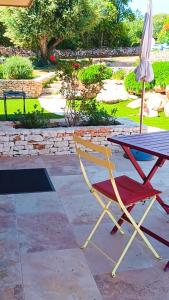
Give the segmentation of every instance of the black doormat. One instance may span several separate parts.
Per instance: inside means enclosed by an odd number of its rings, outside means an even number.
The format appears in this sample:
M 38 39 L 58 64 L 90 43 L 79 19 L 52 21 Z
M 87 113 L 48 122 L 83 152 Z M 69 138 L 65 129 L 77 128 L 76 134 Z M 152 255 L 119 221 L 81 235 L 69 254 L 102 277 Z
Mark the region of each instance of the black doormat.
M 44 168 L 40 168 L 36 169 L 29 169 L 7 170 L 0 170 L 0 195 L 11 194 L 29 193 L 42 192 L 55 191 L 55 190 L 47 172 L 48 171 Z

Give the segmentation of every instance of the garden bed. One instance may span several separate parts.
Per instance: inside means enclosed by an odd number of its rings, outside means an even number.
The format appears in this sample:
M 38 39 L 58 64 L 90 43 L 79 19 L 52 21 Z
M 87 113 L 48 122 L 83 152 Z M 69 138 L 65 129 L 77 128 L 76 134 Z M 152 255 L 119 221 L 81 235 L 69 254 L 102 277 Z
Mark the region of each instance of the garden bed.
M 138 124 L 127 119 L 119 119 L 121 125 L 103 126 L 73 127 L 67 128 L 63 127 L 58 128 L 38 129 L 16 129 L 11 127 L 9 123 L 5 126 L 5 121 L 0 127 L 0 156 L 20 156 L 49 155 L 54 155 L 71 154 L 75 153 L 75 147 L 73 141 L 73 132 L 78 131 L 83 138 L 88 139 L 95 143 L 106 146 L 111 144 L 107 140 L 107 138 L 116 135 L 128 135 L 135 134 L 139 133 L 139 128 Z M 121 151 L 118 145 L 112 144 L 111 146 L 113 151 Z

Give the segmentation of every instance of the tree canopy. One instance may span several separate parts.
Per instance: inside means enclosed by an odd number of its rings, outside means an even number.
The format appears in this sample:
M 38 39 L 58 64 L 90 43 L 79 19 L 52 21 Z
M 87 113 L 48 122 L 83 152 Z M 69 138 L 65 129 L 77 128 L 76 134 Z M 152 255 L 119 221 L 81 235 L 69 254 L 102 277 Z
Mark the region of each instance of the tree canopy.
M 158 36 L 158 41 L 161 43 L 165 43 L 169 44 L 169 15 L 165 22 Z
M 0 13 L 2 25 L 0 36 L 3 44 L 8 43 L 11 41 L 14 45 L 40 51 L 42 58 L 45 60 L 55 47 L 64 48 L 70 48 L 74 49 L 81 48 L 107 47 L 130 46 L 134 46 L 139 45 L 142 33 L 144 17 L 137 11 L 133 13 L 129 5 L 131 0 L 34 0 L 33 5 L 29 8 L 1 8 Z M 157 41 L 162 42 L 169 43 L 168 32 L 169 14 L 159 14 L 153 17 L 154 27 L 154 37 Z
M 48 53 L 67 37 L 72 37 L 76 34 L 84 32 L 90 28 L 92 28 L 97 20 L 97 10 L 93 8 L 92 2 L 89 0 L 34 0 L 33 5 L 27 9 L 4 8 L 6 9 L 1 10 L 1 20 L 6 27 L 6 31 L 5 35 L 16 45 L 35 49 L 39 49 L 43 58 L 46 59 Z
M 153 19 L 154 35 L 154 37 L 157 41 L 158 37 L 158 36 L 162 29 L 166 21 L 169 16 L 168 14 L 158 14 L 154 16 Z
M 88 30 L 85 34 L 81 35 L 80 41 L 76 34 L 76 39 L 74 40 L 75 44 L 73 46 L 81 47 L 85 48 L 106 46 L 111 47 L 115 47 L 122 46 L 126 45 L 127 35 L 123 22 L 127 19 L 127 21 L 132 20 L 136 17 L 129 7 L 130 0 L 89 0 L 93 2 L 95 9 L 97 6 L 97 14 L 98 18 L 96 23 L 94 27 Z M 66 39 L 67 44 L 63 46 L 70 45 L 72 46 L 72 39 Z

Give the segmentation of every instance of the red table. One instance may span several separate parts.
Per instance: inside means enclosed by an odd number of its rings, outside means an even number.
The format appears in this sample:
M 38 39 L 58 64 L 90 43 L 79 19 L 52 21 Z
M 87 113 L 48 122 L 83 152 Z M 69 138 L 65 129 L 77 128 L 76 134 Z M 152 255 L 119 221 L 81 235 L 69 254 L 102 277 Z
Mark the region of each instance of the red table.
M 162 132 L 143 134 L 139 135 L 125 136 L 116 136 L 108 139 L 108 141 L 115 143 L 120 145 L 128 157 L 143 181 L 143 185 L 152 186 L 150 182 L 153 177 L 157 171 L 159 167 L 163 166 L 166 160 L 169 160 L 169 131 L 162 131 Z M 131 149 L 139 150 L 153 155 L 157 157 L 157 159 L 154 164 L 148 175 L 146 175 L 133 155 Z M 169 242 L 148 229 L 142 226 L 141 229 L 146 233 L 160 242 L 164 244 L 169 248 Z M 169 215 L 169 206 L 162 200 L 160 196 L 158 196 L 157 199 L 159 203 L 163 208 Z M 129 221 L 124 213 L 118 221 L 120 225 L 125 221 L 123 220 Z M 118 231 L 116 226 L 112 229 L 112 234 Z M 127 209 L 130 211 L 135 207 L 133 205 Z M 165 268 L 166 271 L 169 267 L 169 261 Z

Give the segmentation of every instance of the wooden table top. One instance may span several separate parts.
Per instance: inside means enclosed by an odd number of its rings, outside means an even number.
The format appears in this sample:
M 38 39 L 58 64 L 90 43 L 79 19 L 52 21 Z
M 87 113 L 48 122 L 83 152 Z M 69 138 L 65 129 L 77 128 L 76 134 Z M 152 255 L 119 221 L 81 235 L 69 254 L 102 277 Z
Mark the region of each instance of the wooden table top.
M 154 155 L 158 157 L 164 157 L 165 159 L 169 159 L 169 131 L 162 131 L 160 132 L 150 133 L 133 135 L 125 136 L 113 136 L 112 138 L 108 138 L 108 141 L 118 144 L 122 146 L 126 146 L 130 148 L 138 150 Z

